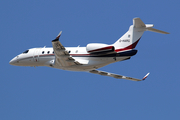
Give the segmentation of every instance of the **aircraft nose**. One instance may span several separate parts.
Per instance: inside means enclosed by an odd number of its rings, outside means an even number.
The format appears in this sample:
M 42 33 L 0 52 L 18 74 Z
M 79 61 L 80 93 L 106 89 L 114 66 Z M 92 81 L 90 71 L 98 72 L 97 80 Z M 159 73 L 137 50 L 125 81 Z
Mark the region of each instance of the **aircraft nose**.
M 13 58 L 9 63 L 9 64 L 14 65 L 16 65 L 18 63 L 17 56 Z

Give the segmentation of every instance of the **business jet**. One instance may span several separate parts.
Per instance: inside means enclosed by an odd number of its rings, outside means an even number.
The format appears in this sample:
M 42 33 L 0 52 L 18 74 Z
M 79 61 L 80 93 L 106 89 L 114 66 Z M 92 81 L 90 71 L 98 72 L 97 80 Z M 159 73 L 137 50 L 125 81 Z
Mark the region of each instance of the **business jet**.
M 52 46 L 54 47 L 33 48 L 29 49 L 13 58 L 9 63 L 12 65 L 19 66 L 33 66 L 31 67 L 40 66 L 45 66 L 60 69 L 72 71 L 83 71 L 100 75 L 113 77 L 119 79 L 123 79 L 135 81 L 142 81 L 146 79 L 149 74 L 150 73 L 147 74 L 141 79 L 134 78 L 121 75 L 103 71 L 97 70 L 97 69 L 107 65 L 113 63 L 129 59 L 137 53 L 137 51 L 135 48 L 141 37 L 145 31 L 150 31 L 165 34 L 170 34 L 167 32 L 152 28 L 155 25 L 151 24 L 144 24 L 144 22 L 139 18 L 134 18 L 133 21 L 133 25 L 130 26 L 128 31 L 113 44 L 91 43 L 86 45 L 88 46 L 84 47 L 65 47 L 60 43 L 59 39 L 61 35 L 62 31 L 59 33 L 57 37 L 53 40 L 52 41 Z

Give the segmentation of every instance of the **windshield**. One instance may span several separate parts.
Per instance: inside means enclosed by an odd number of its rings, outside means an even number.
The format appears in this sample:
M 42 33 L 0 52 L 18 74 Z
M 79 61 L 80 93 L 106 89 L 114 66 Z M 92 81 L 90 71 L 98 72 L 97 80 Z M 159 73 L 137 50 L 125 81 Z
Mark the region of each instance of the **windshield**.
M 23 54 L 28 53 L 29 50 L 27 50 L 23 52 Z

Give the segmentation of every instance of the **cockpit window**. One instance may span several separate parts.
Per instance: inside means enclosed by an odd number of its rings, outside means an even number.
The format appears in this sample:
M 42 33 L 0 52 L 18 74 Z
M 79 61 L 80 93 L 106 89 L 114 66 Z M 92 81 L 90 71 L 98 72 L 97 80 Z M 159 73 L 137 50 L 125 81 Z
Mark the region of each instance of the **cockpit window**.
M 27 50 L 22 53 L 25 54 L 29 52 L 29 50 Z

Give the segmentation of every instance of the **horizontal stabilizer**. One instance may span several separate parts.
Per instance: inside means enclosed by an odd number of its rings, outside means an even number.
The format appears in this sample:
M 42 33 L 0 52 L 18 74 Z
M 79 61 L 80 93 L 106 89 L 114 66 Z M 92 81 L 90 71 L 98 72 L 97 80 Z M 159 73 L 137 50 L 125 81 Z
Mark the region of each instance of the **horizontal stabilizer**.
M 167 32 L 163 31 L 153 28 L 146 28 L 146 30 L 159 33 L 166 34 L 170 34 Z
M 144 24 L 144 22 L 139 18 L 134 18 L 133 21 L 134 28 L 138 30 L 136 31 L 150 31 L 164 34 L 170 34 L 168 32 L 162 31 L 151 27 L 155 26 L 152 24 Z

